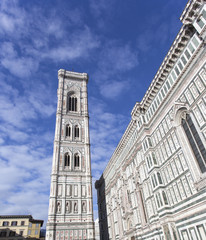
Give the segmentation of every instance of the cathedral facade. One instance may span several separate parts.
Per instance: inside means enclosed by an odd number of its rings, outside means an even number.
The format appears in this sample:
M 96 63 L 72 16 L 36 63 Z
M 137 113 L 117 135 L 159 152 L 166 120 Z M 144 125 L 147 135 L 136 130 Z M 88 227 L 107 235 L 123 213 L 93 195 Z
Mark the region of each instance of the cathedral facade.
M 88 75 L 85 73 L 81 73 L 71 72 L 62 69 L 58 71 L 58 78 L 59 82 L 57 94 L 58 98 L 56 118 L 56 124 L 54 144 L 53 160 L 51 178 L 51 183 L 48 218 L 46 233 L 46 239 L 49 240 L 74 240 L 72 239 L 81 240 L 79 239 L 92 240 L 95 238 L 94 231 L 92 192 L 91 166 L 90 155 L 89 122 L 87 95 L 87 89 Z
M 206 240 L 206 234 L 206 1 L 200 0 L 189 0 L 180 18 L 183 24 L 170 49 L 142 100 L 136 103 L 131 113 L 131 120 L 101 177 L 95 184 L 97 190 L 100 231 L 100 240 L 112 239 L 133 240 L 137 239 L 148 240 Z

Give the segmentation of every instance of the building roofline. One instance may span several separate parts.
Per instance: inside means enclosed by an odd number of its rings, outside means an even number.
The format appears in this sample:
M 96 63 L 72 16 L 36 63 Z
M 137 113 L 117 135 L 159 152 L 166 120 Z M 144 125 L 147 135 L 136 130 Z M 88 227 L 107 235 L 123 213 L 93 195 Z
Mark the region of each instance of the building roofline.
M 21 219 L 24 218 L 28 218 L 30 222 L 35 223 L 40 223 L 42 227 L 44 220 L 35 219 L 31 216 L 33 215 L 0 215 L 0 219 L 6 219 L 4 218 L 10 219 L 15 218 L 19 219 L 17 218 Z
M 5 218 L 26 218 L 33 219 L 32 215 L 0 215 L 0 219 Z
M 30 222 L 35 223 L 40 223 L 42 227 L 43 225 L 44 220 L 35 219 L 31 219 L 33 220 L 30 220 Z
M 178 58 L 185 48 L 194 32 L 193 26 L 188 21 L 187 24 L 184 24 L 184 17 L 192 11 L 197 11 L 199 8 L 202 2 L 206 2 L 206 0 L 189 0 L 180 18 L 183 24 L 173 42 L 170 48 L 162 62 L 149 87 L 142 99 L 141 102 L 137 102 L 134 106 L 131 113 L 132 118 L 127 127 L 123 135 L 113 153 L 104 171 L 103 170 L 103 175 L 107 175 L 107 172 L 114 163 L 114 159 L 116 159 L 121 153 L 125 146 L 131 134 L 131 130 L 135 127 L 136 120 L 142 111 L 146 111 L 149 107 L 156 96 L 156 95 L 166 80 L 178 59 Z
M 195 17 L 195 13 L 198 8 L 202 5 L 202 3 L 206 2 L 206 0 L 188 0 L 188 1 L 185 8 L 184 9 L 180 17 L 180 21 L 181 20 L 183 24 L 186 24 L 191 22 L 193 17 Z

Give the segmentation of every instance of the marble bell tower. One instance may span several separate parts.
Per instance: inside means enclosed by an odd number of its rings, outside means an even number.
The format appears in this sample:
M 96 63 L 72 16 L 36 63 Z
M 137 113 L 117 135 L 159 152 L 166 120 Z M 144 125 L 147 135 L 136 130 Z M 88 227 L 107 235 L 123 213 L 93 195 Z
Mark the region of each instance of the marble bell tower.
M 82 239 L 91 240 L 95 240 L 94 231 L 92 192 L 91 162 L 90 157 L 89 123 L 88 108 L 87 91 L 88 75 L 85 73 L 80 73 L 68 71 L 61 69 L 58 72 L 58 78 L 59 82 L 57 94 L 58 98 L 56 118 L 56 124 L 54 144 L 53 160 L 51 178 L 51 183 L 48 218 L 46 233 L 46 240 L 78 240 Z

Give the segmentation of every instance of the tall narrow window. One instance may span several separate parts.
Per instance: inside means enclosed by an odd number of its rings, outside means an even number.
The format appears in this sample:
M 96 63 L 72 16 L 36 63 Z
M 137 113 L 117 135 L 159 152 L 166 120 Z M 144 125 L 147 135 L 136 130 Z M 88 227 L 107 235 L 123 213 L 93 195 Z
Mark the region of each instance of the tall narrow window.
M 80 155 L 76 154 L 74 156 L 74 167 L 77 168 L 80 166 L 79 156 Z
M 158 171 L 157 175 L 159 183 L 159 184 L 163 184 L 161 176 L 159 172 Z
M 66 136 L 69 137 L 71 136 L 71 129 L 70 125 L 66 125 Z
M 152 153 L 152 156 L 154 164 L 157 165 L 157 163 L 156 158 L 154 153 Z
M 162 194 L 165 205 L 168 205 L 168 201 L 166 195 L 164 191 L 162 191 Z
M 69 153 L 66 153 L 65 156 L 65 167 L 70 166 L 70 157 Z
M 198 133 L 195 127 L 189 114 L 188 115 L 187 113 L 185 118 L 182 118 L 182 125 L 189 142 L 191 146 L 193 152 L 197 161 L 199 166 L 202 173 L 206 172 L 206 150 Z
M 131 205 L 131 196 L 129 190 L 127 190 L 128 203 L 129 202 Z
M 75 138 L 79 138 L 79 127 L 76 125 L 74 129 L 74 136 Z
M 144 204 L 143 195 L 142 194 L 142 190 L 140 190 L 139 193 L 140 193 L 140 197 L 141 205 L 143 216 L 144 219 L 143 219 L 145 222 L 146 224 L 148 221 L 146 213 L 146 210 Z
M 77 110 L 77 98 L 74 96 L 70 96 L 69 99 L 69 111 L 73 111 L 76 112 Z

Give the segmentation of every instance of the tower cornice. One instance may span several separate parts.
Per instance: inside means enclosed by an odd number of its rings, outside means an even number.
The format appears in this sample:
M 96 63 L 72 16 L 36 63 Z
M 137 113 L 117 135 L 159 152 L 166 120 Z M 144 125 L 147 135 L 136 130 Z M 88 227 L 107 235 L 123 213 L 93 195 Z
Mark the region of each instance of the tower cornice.
M 87 82 L 88 82 L 88 80 L 89 78 L 87 73 L 80 73 L 71 71 L 63 70 L 65 69 L 60 69 L 58 72 L 58 78 L 62 77 L 72 79 L 79 80 L 83 80 Z

